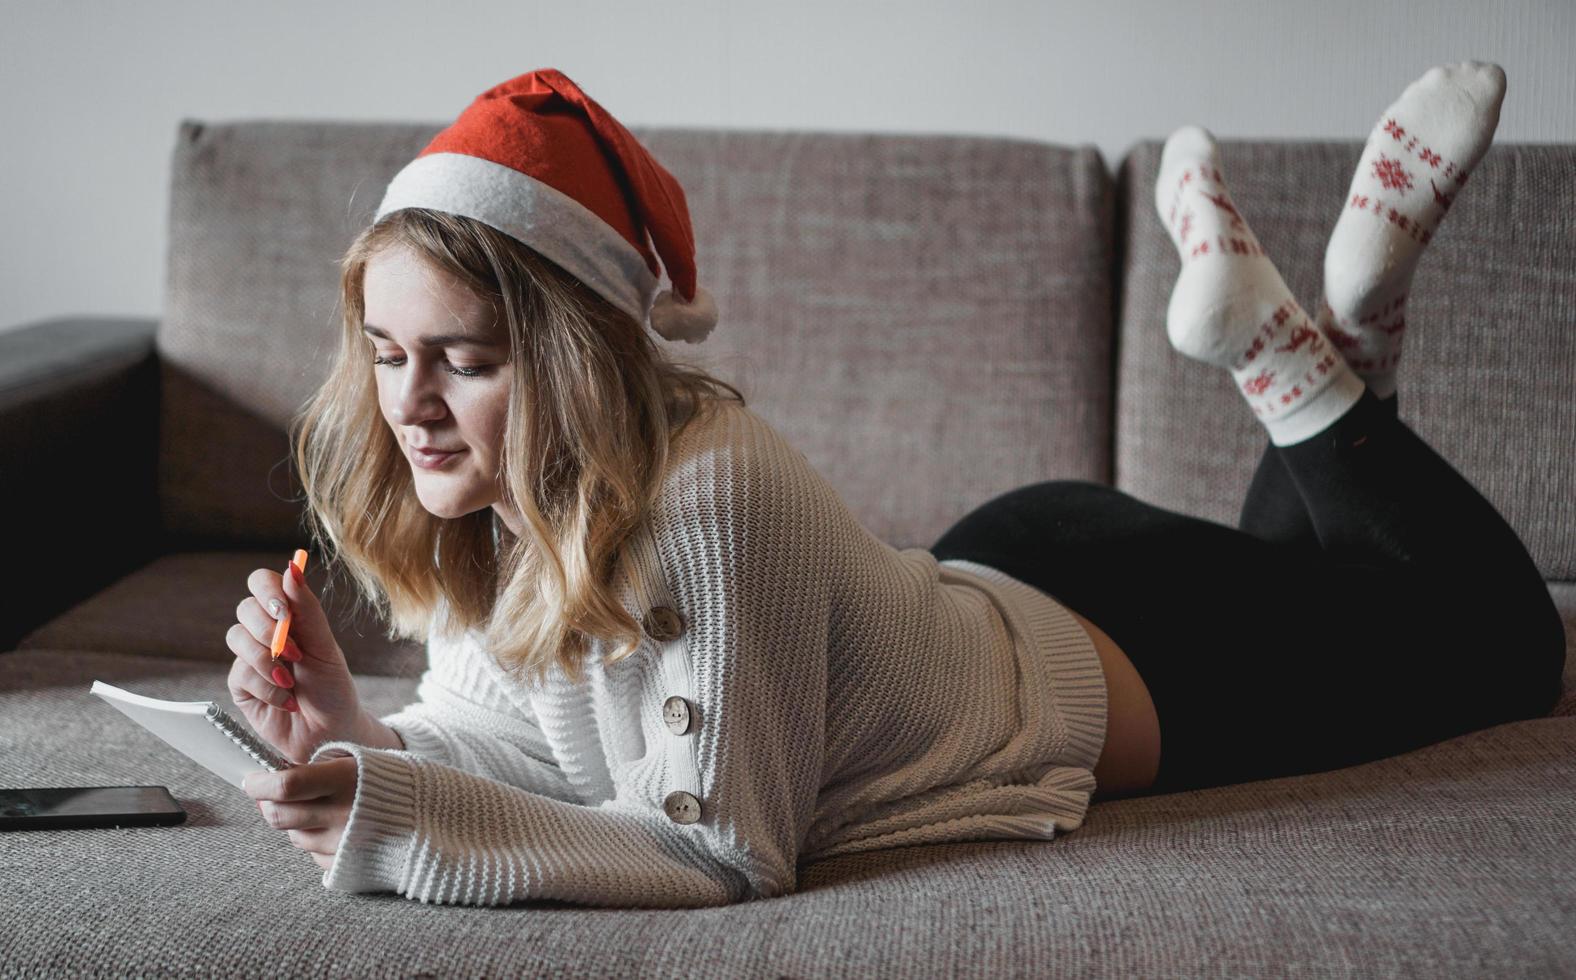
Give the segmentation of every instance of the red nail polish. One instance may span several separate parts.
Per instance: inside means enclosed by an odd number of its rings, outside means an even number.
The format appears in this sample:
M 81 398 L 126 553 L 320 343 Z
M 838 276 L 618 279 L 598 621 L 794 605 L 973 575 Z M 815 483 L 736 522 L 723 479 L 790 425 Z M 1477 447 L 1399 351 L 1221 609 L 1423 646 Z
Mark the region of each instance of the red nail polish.
M 284 704 L 285 709 L 294 712 L 299 710 L 296 699 L 292 696 Z
M 287 670 L 281 665 L 277 665 L 273 668 L 272 677 L 275 683 L 281 687 L 289 688 L 293 686 L 293 679 Z

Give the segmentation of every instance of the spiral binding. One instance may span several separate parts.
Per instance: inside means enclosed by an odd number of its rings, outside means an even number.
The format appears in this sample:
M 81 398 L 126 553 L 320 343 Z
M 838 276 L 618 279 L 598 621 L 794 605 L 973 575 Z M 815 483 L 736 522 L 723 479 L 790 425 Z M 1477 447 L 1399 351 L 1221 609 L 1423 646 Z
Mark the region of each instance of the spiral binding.
M 210 703 L 206 716 L 216 727 L 227 735 L 255 761 L 270 771 L 279 771 L 290 768 L 292 764 L 277 754 L 267 745 L 258 741 L 254 735 L 216 703 Z

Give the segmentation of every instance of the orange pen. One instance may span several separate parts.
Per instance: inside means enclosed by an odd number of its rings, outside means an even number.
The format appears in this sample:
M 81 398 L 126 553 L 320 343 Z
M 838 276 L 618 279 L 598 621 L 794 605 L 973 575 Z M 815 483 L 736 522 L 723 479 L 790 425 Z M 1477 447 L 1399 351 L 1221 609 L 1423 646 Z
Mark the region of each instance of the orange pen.
M 285 615 L 277 622 L 271 645 L 271 662 L 277 662 L 285 647 L 292 616 L 287 604 Z M 305 567 L 307 560 L 307 552 L 303 549 L 296 549 L 291 563 L 304 574 Z

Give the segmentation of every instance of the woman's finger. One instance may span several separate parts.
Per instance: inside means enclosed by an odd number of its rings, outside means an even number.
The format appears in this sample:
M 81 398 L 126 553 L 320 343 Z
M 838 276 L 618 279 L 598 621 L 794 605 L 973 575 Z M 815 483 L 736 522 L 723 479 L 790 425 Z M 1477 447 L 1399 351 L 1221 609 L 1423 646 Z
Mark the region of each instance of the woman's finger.
M 341 832 L 331 828 L 322 829 L 291 829 L 287 831 L 287 836 L 293 846 L 318 856 L 326 857 L 331 860 L 337 850 Z
M 277 708 L 288 710 L 285 706 L 294 695 L 292 691 L 273 684 L 265 680 L 249 665 L 238 659 L 234 662 L 227 682 L 233 700 L 238 706 L 249 700 L 258 700 Z
M 247 587 L 257 601 L 259 608 L 271 619 L 276 621 L 283 618 L 285 612 L 289 605 L 280 572 L 265 568 L 257 568 L 247 577 Z
M 358 776 L 358 764 L 355 758 L 349 755 L 338 755 L 295 767 L 279 775 L 288 777 L 285 781 L 287 794 L 279 798 L 294 800 L 348 800 L 354 793 Z
M 235 610 L 238 623 L 266 655 L 270 655 L 274 632 L 278 622 L 272 619 L 262 610 L 255 597 L 248 597 L 240 602 Z M 296 646 L 289 659 L 300 660 L 300 649 Z
M 274 680 L 274 668 L 301 661 L 302 655 L 300 649 L 294 645 L 293 641 L 288 640 L 280 658 L 281 663 L 274 661 L 269 648 L 255 639 L 247 629 L 237 624 L 226 637 L 227 644 L 239 659 L 249 664 L 265 679 Z
M 238 604 L 235 610 L 235 619 L 245 627 L 251 636 L 266 646 L 270 645 L 278 621 L 266 610 L 256 595 L 244 597 Z
M 281 577 L 283 591 L 288 601 L 292 616 L 290 631 L 291 635 L 299 638 L 301 649 L 319 656 L 326 656 L 331 651 L 337 649 L 337 644 L 325 614 L 317 597 L 307 583 L 304 576 L 295 570 L 293 563 L 288 563 Z
M 314 801 L 290 802 L 264 799 L 262 803 L 262 811 L 267 822 L 276 829 L 300 832 L 317 831 L 333 826 L 335 818 L 334 809 L 326 803 Z
M 262 655 L 262 660 L 271 660 L 274 636 L 269 627 L 260 627 L 263 612 L 257 609 L 257 599 L 243 599 L 235 610 L 236 623 L 232 630 L 239 626 L 242 637 L 228 637 L 224 639 L 235 654 L 248 660 L 266 675 L 274 667 L 266 663 L 258 662 L 256 653 Z M 282 660 L 301 660 L 301 648 L 292 640 L 285 640 L 285 649 Z M 258 637 L 257 632 L 262 632 L 264 637 Z
M 327 850 L 320 831 L 314 830 L 288 829 L 287 836 L 293 846 L 309 853 L 321 855 L 328 855 L 333 853 Z
M 257 642 L 244 627 L 237 625 L 226 635 L 227 644 L 240 660 L 250 665 L 260 678 L 281 688 L 294 688 L 294 679 L 289 664 L 301 660 L 300 650 L 287 641 L 285 654 L 278 663 L 274 661 L 267 647 Z
M 243 779 L 243 790 L 255 798 L 281 802 L 310 801 L 343 793 L 347 789 L 353 790 L 356 778 L 357 764 L 353 756 L 344 756 L 298 765 L 278 772 L 260 771 L 247 774 Z

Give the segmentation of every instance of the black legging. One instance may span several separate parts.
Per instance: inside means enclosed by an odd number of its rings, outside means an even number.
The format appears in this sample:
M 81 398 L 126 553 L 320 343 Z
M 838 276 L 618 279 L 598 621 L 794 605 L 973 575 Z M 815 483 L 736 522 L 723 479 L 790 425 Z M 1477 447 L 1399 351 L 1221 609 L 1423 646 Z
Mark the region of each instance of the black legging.
M 939 560 L 963 557 L 1001 570 L 1053 596 L 1104 630 L 1131 659 L 1154 700 L 1162 734 L 1157 793 L 1323 771 L 1400 753 L 1492 725 L 1547 715 L 1560 695 L 1565 646 L 1562 623 L 1545 583 L 1519 538 L 1489 502 L 1396 416 L 1394 398 L 1380 400 L 1368 391 L 1332 427 L 1294 446 L 1267 446 L 1249 489 L 1238 529 L 1153 506 L 1111 487 L 1089 481 L 1057 480 L 1028 485 L 990 499 L 955 524 L 930 549 Z

